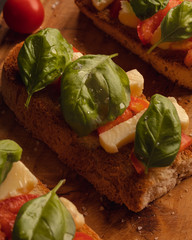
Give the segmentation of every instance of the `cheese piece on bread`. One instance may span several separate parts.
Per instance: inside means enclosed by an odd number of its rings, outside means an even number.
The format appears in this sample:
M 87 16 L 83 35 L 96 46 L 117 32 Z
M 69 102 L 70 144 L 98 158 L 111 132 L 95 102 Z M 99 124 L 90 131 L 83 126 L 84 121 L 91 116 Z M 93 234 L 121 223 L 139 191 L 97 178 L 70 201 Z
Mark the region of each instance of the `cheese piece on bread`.
M 147 206 L 152 201 L 164 195 L 183 179 L 192 175 L 192 171 L 191 167 L 192 161 L 192 147 L 187 148 L 186 150 L 178 154 L 172 165 L 161 168 L 150 168 L 148 175 L 138 175 L 133 167 L 129 157 L 132 150 L 132 144 L 125 145 L 118 153 L 114 154 L 106 153 L 104 149 L 100 146 L 99 139 L 95 132 L 85 137 L 78 137 L 65 122 L 61 113 L 58 95 L 54 90 L 52 86 L 45 89 L 37 93 L 32 98 L 27 110 L 24 104 L 27 98 L 27 94 L 24 86 L 22 83 L 18 73 L 17 58 L 18 53 L 22 45 L 22 43 L 15 46 L 10 52 L 4 63 L 2 75 L 2 93 L 4 100 L 9 107 L 15 114 L 20 123 L 36 137 L 46 143 L 53 151 L 57 153 L 61 161 L 62 161 L 90 181 L 100 193 L 106 195 L 111 200 L 117 203 L 126 205 L 131 210 L 136 212 L 140 211 Z

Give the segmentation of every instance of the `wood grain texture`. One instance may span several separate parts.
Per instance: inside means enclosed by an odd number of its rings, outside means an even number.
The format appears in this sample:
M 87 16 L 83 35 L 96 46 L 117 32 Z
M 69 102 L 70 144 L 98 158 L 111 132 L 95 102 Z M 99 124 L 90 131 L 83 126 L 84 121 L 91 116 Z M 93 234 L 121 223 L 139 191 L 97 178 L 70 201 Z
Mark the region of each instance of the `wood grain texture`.
M 136 214 L 128 210 L 123 206 L 119 206 L 110 202 L 106 199 L 98 194 L 89 183 L 59 162 L 55 154 L 42 143 L 35 139 L 19 125 L 11 111 L 6 106 L 0 97 L 0 139 L 10 138 L 18 142 L 23 148 L 23 155 L 22 160 L 41 181 L 47 184 L 49 188 L 54 187 L 61 178 L 67 178 L 67 184 L 61 188 L 60 192 L 74 202 L 80 211 L 85 214 L 86 222 L 105 240 L 165 240 L 169 239 L 180 240 L 192 240 L 192 178 L 185 180 L 167 195 L 157 200 L 141 212 Z M 45 18 L 42 27 L 53 27 L 58 28 L 66 39 L 82 52 L 89 53 L 111 54 L 117 52 L 120 54 L 115 60 L 125 71 L 136 68 L 142 73 L 145 79 L 145 94 L 149 97 L 155 93 L 160 93 L 169 96 L 175 96 L 186 109 L 192 121 L 192 107 L 189 103 L 192 98 L 191 92 L 183 88 L 180 88 L 155 72 L 151 67 L 143 62 L 136 56 L 99 30 L 85 16 L 81 14 L 72 0 L 48 0 L 44 1 L 45 13 Z M 25 39 L 27 35 L 20 35 L 9 30 L 1 17 L 0 38 L 0 65 L 2 66 L 3 61 L 9 50 L 17 43 Z M 192 125 L 190 125 L 189 132 L 191 131 Z

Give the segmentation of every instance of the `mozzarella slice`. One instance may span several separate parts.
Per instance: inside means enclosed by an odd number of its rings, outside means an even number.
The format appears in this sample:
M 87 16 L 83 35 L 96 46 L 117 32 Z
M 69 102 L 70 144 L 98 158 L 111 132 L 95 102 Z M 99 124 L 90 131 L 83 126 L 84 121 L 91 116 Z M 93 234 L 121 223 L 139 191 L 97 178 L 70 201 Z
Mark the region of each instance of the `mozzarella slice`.
M 74 61 L 81 57 L 82 56 L 84 55 L 80 52 L 73 52 L 73 56 L 72 61 Z
M 61 202 L 62 202 L 67 209 L 71 214 L 75 223 L 76 227 L 77 230 L 81 228 L 85 223 L 85 220 L 83 215 L 78 211 L 76 207 L 72 202 L 67 199 L 63 197 L 60 197 Z
M 181 123 L 181 127 L 183 131 L 187 129 L 189 125 L 189 117 L 184 108 L 178 104 L 176 99 L 173 97 L 168 97 L 171 101 L 175 107 L 176 109 Z
M 97 10 L 102 11 L 104 9 L 114 1 L 115 0 L 92 0 L 92 3 Z
M 139 20 L 135 14 L 129 2 L 127 1 L 121 1 L 121 10 L 119 12 L 119 17 L 118 15 L 119 20 L 122 24 L 132 28 L 136 28 L 139 22 Z
M 134 141 L 136 129 L 136 125 L 138 121 L 145 111 L 146 110 L 143 110 L 131 118 L 126 121 L 123 122 L 104 132 L 99 135 L 99 140 L 101 145 L 105 150 L 105 151 L 110 153 L 114 153 L 118 152 L 118 148 L 122 147 L 122 146 L 132 142 Z
M 128 70 L 127 75 L 129 79 L 129 82 L 130 86 L 131 96 L 141 96 L 142 93 L 144 88 L 144 79 L 142 75 L 135 69 L 129 71 Z
M 20 161 L 13 163 L 13 166 L 11 170 L 8 174 L 6 178 L 2 184 L 1 182 L 0 189 L 0 200 L 4 199 L 21 194 L 29 193 L 37 184 L 38 182 L 37 178 L 35 177 L 21 161 Z

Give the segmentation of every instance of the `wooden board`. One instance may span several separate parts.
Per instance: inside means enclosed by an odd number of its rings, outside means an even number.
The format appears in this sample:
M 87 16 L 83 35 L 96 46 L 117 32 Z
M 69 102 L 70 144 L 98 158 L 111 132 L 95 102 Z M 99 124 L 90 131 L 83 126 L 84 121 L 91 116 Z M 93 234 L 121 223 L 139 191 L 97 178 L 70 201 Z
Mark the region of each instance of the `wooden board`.
M 67 178 L 67 184 L 60 189 L 60 194 L 63 194 L 73 201 L 81 212 L 85 215 L 86 222 L 105 240 L 165 240 L 169 239 L 180 240 L 192 240 L 192 178 L 185 180 L 167 195 L 157 200 L 141 212 L 136 214 L 126 209 L 126 207 L 117 205 L 100 196 L 89 183 L 59 162 L 57 156 L 46 146 L 32 137 L 30 133 L 26 132 L 19 124 L 12 113 L 3 102 L 0 96 L 0 139 L 10 138 L 18 142 L 23 148 L 23 155 L 22 160 L 30 169 L 38 177 L 51 188 L 62 178 Z M 53 27 L 58 28 L 66 39 L 82 52 L 106 54 L 119 53 L 119 56 L 115 60 L 125 71 L 136 68 L 142 73 L 145 79 L 145 95 L 150 96 L 157 92 L 168 96 L 176 96 L 181 103 L 186 109 L 192 121 L 191 103 L 192 95 L 190 91 L 178 87 L 157 73 L 148 65 L 143 62 L 137 57 L 125 49 L 112 39 L 93 26 L 92 22 L 79 12 L 72 0 L 45 0 L 44 4 L 46 16 L 42 27 Z M 22 35 L 12 32 L 1 18 L 0 23 L 0 60 L 1 70 L 3 61 L 9 50 L 17 43 L 25 39 L 27 35 Z M 191 124 L 189 131 L 192 129 Z

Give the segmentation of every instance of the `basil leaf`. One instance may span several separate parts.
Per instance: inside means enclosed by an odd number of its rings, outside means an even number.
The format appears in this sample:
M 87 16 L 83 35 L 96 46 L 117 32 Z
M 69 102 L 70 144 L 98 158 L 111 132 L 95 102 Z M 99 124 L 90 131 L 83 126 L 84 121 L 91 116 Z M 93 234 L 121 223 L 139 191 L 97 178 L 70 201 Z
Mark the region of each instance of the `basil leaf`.
M 155 49 L 160 43 L 167 42 L 174 42 L 186 39 L 192 37 L 192 2 L 187 1 L 183 1 L 181 4 L 171 9 L 168 13 L 164 18 L 161 24 L 161 39 L 149 49 L 148 53 L 149 53 Z
M 47 194 L 38 198 L 32 200 L 24 204 L 19 211 L 18 215 L 17 215 L 13 230 L 12 239 L 15 240 L 29 240 L 33 239 L 38 240 L 46 239 L 55 240 L 72 240 L 74 236 L 76 230 L 75 228 L 75 224 L 71 215 L 62 203 L 56 194 L 57 189 L 62 185 L 63 181 L 60 181 L 58 185 L 51 191 Z
M 130 98 L 129 80 L 126 73 L 110 59 L 115 55 L 110 56 L 102 55 L 86 55 L 69 64 L 65 70 L 61 82 L 61 104 L 62 112 L 66 121 L 71 127 L 76 132 L 81 136 L 87 135 L 91 132 L 107 122 L 115 119 L 119 115 L 123 113 L 129 104 Z
M 136 127 L 135 143 L 134 148 L 135 154 L 138 159 L 143 162 L 147 169 L 151 167 L 162 167 L 170 165 L 174 160 L 177 154 L 180 147 L 181 139 L 181 126 L 179 117 L 175 108 L 171 101 L 167 98 L 162 96 L 163 95 L 155 94 L 151 99 L 149 107 L 139 120 Z
M 51 83 L 56 79 L 61 76 L 66 66 L 72 59 L 72 53 L 73 55 L 72 47 L 63 37 L 60 32 L 56 29 L 47 28 L 47 29 L 42 30 L 35 34 L 28 37 L 25 41 L 19 53 L 18 58 L 18 64 L 21 77 L 26 87 L 28 94 L 28 98 L 26 102 L 26 106 L 28 106 L 31 97 L 33 93 L 38 91 L 44 88 Z
M 169 1 L 170 0 L 130 0 L 130 3 L 132 8 L 136 15 L 139 19 L 144 20 L 152 16 L 160 10 L 165 8 L 167 5 Z
M 22 148 L 15 142 L 11 140 L 7 139 L 5 140 L 0 140 L 0 184 L 4 181 L 7 175 L 11 169 L 14 161 L 15 162 L 16 162 L 20 160 L 22 152 Z

